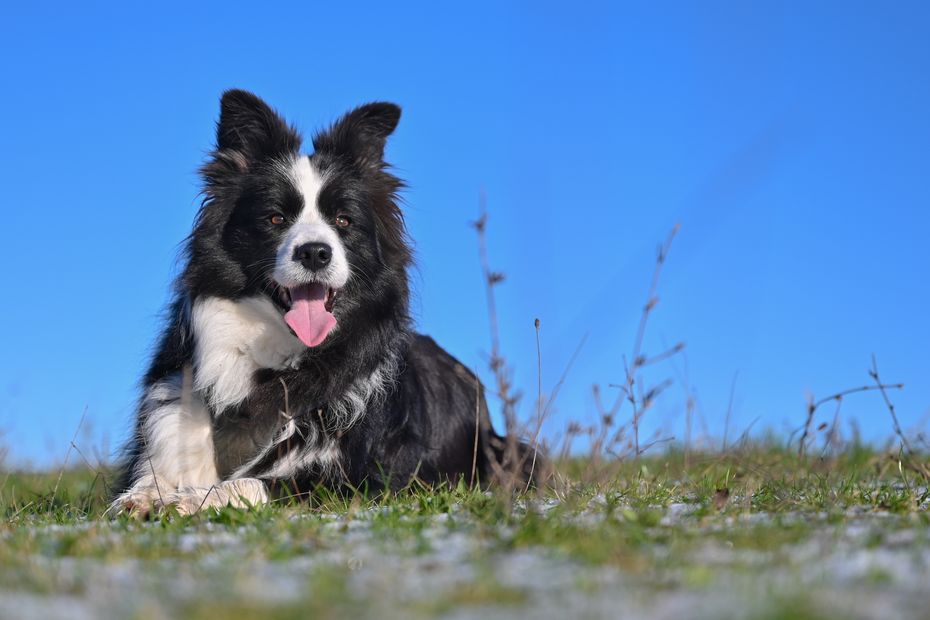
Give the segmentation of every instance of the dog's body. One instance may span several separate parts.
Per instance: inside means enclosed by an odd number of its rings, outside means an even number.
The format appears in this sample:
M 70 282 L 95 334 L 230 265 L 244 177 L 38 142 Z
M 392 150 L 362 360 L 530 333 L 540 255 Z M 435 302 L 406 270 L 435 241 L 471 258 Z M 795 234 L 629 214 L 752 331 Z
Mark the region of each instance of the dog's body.
M 389 172 L 383 158 L 384 143 L 399 121 L 400 108 L 380 102 L 355 109 L 313 140 L 313 155 L 300 154 L 300 136 L 260 99 L 244 91 L 228 91 L 222 98 L 216 149 L 202 170 L 206 197 L 186 247 L 186 264 L 166 326 L 144 382 L 134 436 L 127 448 L 123 480 L 112 509 L 147 512 L 153 506 L 173 504 L 186 513 L 208 506 L 257 504 L 268 500 L 270 492 L 306 493 L 321 485 L 331 488 L 398 489 L 414 478 L 428 483 L 489 481 L 506 468 L 526 472 L 527 445 L 505 441 L 492 430 L 483 391 L 476 377 L 429 338 L 412 333 L 409 315 L 407 270 L 412 257 L 396 196 L 403 183 Z

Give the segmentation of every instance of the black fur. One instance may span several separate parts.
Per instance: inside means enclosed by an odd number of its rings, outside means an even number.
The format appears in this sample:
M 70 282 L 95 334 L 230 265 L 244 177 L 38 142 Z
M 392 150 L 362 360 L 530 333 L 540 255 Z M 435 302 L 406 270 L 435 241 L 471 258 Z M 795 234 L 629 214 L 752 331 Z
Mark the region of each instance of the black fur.
M 340 233 L 354 275 L 339 293 L 333 310 L 339 325 L 319 347 L 306 348 L 296 369 L 261 369 L 254 374 L 250 395 L 235 407 L 212 414 L 216 465 L 220 480 L 228 479 L 236 469 L 244 476 L 258 477 L 290 453 L 322 437 L 338 446 L 337 466 L 321 467 L 311 462 L 280 479 L 264 479 L 271 485 L 304 492 L 321 485 L 336 488 L 399 489 L 415 478 L 433 484 L 463 480 L 487 483 L 506 469 L 515 470 L 520 481 L 528 476 L 529 447 L 518 442 L 512 458 L 504 459 L 506 441 L 492 430 L 482 387 L 472 373 L 429 338 L 412 332 L 407 271 L 411 263 L 411 251 L 397 197 L 404 184 L 391 173 L 383 158 L 384 144 L 399 122 L 401 109 L 390 103 L 372 103 L 353 110 L 313 139 L 312 165 L 326 174 L 318 202 L 322 215 L 349 214 L 353 226 Z M 271 273 L 278 232 L 267 222 L 272 211 L 294 218 L 303 206 L 300 194 L 280 175 L 279 161 L 299 154 L 302 138 L 274 110 L 253 94 L 234 89 L 223 94 L 215 150 L 202 170 L 205 198 L 187 242 L 184 267 L 166 327 L 144 380 L 144 390 L 191 367 L 197 335 L 190 319 L 191 304 L 208 297 L 236 300 L 265 295 L 281 307 L 280 293 Z M 347 429 L 332 424 L 332 407 L 352 386 L 379 368 L 391 370 L 386 394 L 368 401 L 364 415 Z M 145 409 L 140 407 L 135 438 L 130 442 L 120 492 L 130 488 L 145 452 Z M 246 472 L 240 470 L 270 445 L 285 423 L 282 411 L 293 417 L 299 431 L 267 453 Z

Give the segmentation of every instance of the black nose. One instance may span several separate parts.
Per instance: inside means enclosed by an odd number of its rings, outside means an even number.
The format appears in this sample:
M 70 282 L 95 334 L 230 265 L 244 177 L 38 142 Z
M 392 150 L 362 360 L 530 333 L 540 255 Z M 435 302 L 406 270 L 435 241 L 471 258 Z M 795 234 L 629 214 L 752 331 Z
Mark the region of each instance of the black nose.
M 307 243 L 299 246 L 294 250 L 293 260 L 298 261 L 306 268 L 313 272 L 324 268 L 330 263 L 332 256 L 332 248 L 326 243 Z

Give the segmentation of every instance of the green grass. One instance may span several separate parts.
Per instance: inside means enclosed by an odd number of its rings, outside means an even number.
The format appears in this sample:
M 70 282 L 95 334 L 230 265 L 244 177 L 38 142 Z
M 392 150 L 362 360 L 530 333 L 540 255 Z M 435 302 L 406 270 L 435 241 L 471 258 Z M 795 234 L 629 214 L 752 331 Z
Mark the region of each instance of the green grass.
M 208 524 L 250 528 L 260 537 L 283 531 L 302 539 L 315 537 L 314 527 L 334 515 L 366 514 L 374 531 L 389 537 L 414 535 L 439 515 L 448 515 L 450 524 L 466 520 L 471 526 L 496 528 L 504 524 L 514 529 L 512 544 L 545 544 L 557 547 L 571 546 L 558 541 L 575 539 L 572 520 L 580 514 L 597 513 L 604 517 L 603 526 L 619 533 L 618 544 L 633 545 L 648 539 L 671 504 L 686 504 L 695 521 L 761 513 L 771 515 L 808 513 L 840 524 L 850 511 L 891 513 L 925 520 L 930 493 L 926 483 L 891 455 L 860 448 L 831 459 L 800 459 L 793 453 L 774 446 L 756 446 L 729 454 L 686 454 L 676 450 L 631 461 L 602 463 L 580 458 L 557 464 L 557 474 L 548 488 L 509 495 L 465 487 L 431 489 L 415 485 L 399 494 L 376 497 L 349 497 L 320 491 L 308 502 L 284 500 L 248 511 L 228 509 L 187 517 L 168 514 L 148 530 L 169 534 Z M 80 524 L 86 527 L 131 528 L 137 525 L 128 517 L 108 522 L 103 516 L 110 490 L 108 473 L 77 468 L 42 473 L 9 471 L 0 474 L 0 534 L 12 541 L 22 532 L 36 526 Z M 75 546 L 62 541 L 61 554 L 98 553 L 90 543 Z M 541 510 L 549 502 L 553 507 Z
M 430 489 L 415 486 L 396 495 L 368 498 L 319 493 L 308 502 L 282 501 L 248 511 L 229 508 L 188 517 L 169 514 L 153 522 L 103 518 L 109 492 L 107 474 L 80 469 L 42 473 L 7 472 L 0 475 L 0 599 L 3 591 L 88 596 L 96 581 L 93 572 L 61 572 L 68 562 L 89 562 L 88 566 L 139 565 L 170 578 L 180 568 L 193 571 L 190 579 L 235 584 L 238 567 L 254 562 L 281 565 L 310 558 L 314 562 L 298 600 L 258 601 L 231 591 L 218 609 L 215 600 L 186 599 L 157 601 L 175 614 L 197 618 L 235 611 L 234 617 L 352 617 L 386 597 L 412 617 L 428 617 L 465 607 L 527 605 L 530 592 L 498 582 L 491 559 L 528 551 L 581 567 L 616 570 L 634 580 L 644 592 L 699 591 L 720 585 L 720 571 L 700 554 L 710 545 L 733 555 L 726 569 L 752 575 L 758 556 L 776 565 L 795 566 L 794 549 L 815 537 L 842 537 L 848 526 L 872 515 L 883 515 L 880 527 L 861 540 L 862 548 L 881 548 L 899 529 L 919 532 L 911 544 L 923 549 L 928 543 L 928 482 L 909 472 L 919 469 L 888 454 L 859 447 L 830 459 L 804 458 L 773 445 L 757 445 L 726 454 L 686 454 L 676 449 L 624 463 L 577 459 L 557 464 L 558 474 L 547 489 L 509 495 L 465 487 Z M 466 582 L 443 592 L 429 592 L 413 600 L 393 600 L 391 592 L 352 593 L 347 586 L 355 569 L 344 543 L 360 523 L 366 532 L 365 547 L 401 558 L 430 558 L 447 537 L 464 534 L 480 545 L 465 560 L 472 572 Z M 821 617 L 818 605 L 802 597 L 774 598 L 761 617 Z M 862 577 L 863 588 L 885 588 L 893 577 L 879 566 Z M 579 576 L 577 592 L 597 591 L 597 580 Z M 132 611 L 139 617 L 149 617 L 144 605 Z M 201 566 L 210 558 L 225 558 L 214 565 Z M 232 543 L 221 534 L 236 533 Z

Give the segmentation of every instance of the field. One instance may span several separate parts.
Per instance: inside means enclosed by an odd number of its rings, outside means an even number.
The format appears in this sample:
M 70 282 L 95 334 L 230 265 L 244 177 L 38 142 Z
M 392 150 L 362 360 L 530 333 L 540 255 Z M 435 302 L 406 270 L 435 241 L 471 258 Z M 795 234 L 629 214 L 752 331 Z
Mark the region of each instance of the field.
M 83 618 L 257 617 L 374 618 L 478 617 L 487 618 L 744 618 L 929 618 L 926 583 L 930 583 L 930 520 L 924 460 L 854 445 L 830 456 L 802 456 L 773 443 L 743 444 L 724 453 L 685 453 L 676 448 L 638 458 L 617 460 L 578 459 L 558 462 L 556 476 L 546 490 L 506 493 L 460 488 L 432 491 L 415 487 L 394 496 L 370 499 L 317 494 L 310 503 L 280 502 L 250 511 L 228 509 L 190 517 L 171 515 L 152 521 L 104 518 L 107 474 L 86 468 L 44 473 L 5 472 L 0 480 L 0 617 Z
M 804 422 L 790 438 L 751 438 L 748 428 L 735 442 L 724 442 L 690 441 L 694 400 L 688 397 L 686 440 L 640 435 L 640 423 L 671 380 L 651 384 L 643 378 L 645 368 L 670 361 L 684 352 L 683 342 L 651 356 L 642 352 L 647 323 L 656 305 L 659 276 L 677 227 L 658 250 L 655 271 L 630 355 L 625 358 L 620 397 L 607 407 L 594 387 L 599 419 L 591 426 L 570 424 L 545 469 L 551 474 L 540 488 L 425 488 L 414 483 L 400 493 L 380 497 L 338 496 L 321 489 L 304 502 L 286 499 L 249 510 L 226 508 L 185 517 L 171 511 L 151 520 L 104 517 L 113 472 L 90 463 L 71 440 L 85 466 L 37 473 L 0 468 L 0 618 L 433 618 L 794 618 L 930 618 L 927 589 L 930 580 L 930 451 L 923 435 L 910 438 L 901 428 L 889 393 L 903 386 L 883 382 L 873 357 L 870 384 L 809 401 Z M 476 222 L 492 327 L 489 363 L 494 376 L 493 393 L 507 427 L 537 438 L 563 381 L 547 397 L 538 383 L 534 421 L 520 422 L 511 372 L 499 346 L 493 289 L 504 277 L 488 265 L 484 216 Z M 846 396 L 867 391 L 881 392 L 896 440 L 882 449 L 840 435 L 840 408 Z M 835 404 L 833 424 L 813 424 L 818 408 Z M 586 456 L 579 457 L 571 442 L 586 437 Z

